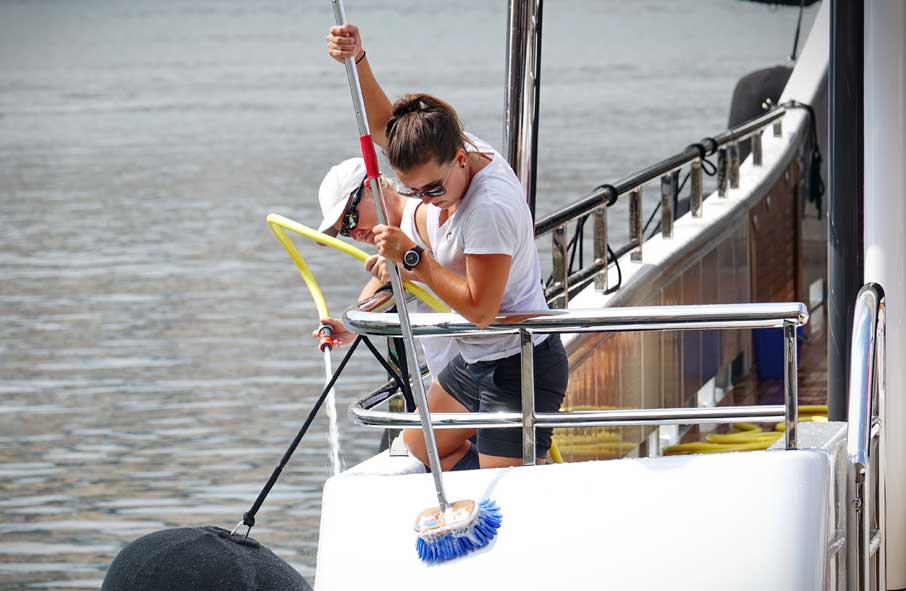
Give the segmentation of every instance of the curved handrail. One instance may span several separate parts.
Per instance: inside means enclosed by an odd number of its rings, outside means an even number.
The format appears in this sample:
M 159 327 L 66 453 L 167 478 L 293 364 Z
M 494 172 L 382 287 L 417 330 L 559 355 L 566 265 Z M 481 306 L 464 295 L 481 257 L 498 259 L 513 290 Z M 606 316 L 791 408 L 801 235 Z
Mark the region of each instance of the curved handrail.
M 869 283 L 860 290 L 855 303 L 851 346 L 847 438 L 847 451 L 850 467 L 846 506 L 850 516 L 847 520 L 847 565 L 848 589 L 866 590 L 871 588 L 871 555 L 879 548 L 880 534 L 873 536 L 871 515 L 877 492 L 873 490 L 873 465 L 880 466 L 871 453 L 872 440 L 880 436 L 881 425 L 876 404 L 883 395 L 886 336 L 886 314 L 883 290 L 879 284 Z
M 522 412 L 432 413 L 430 419 L 432 428 L 523 428 L 523 457 L 527 464 L 535 460 L 534 430 L 539 427 L 619 426 L 640 425 L 785 421 L 786 449 L 795 449 L 798 417 L 795 327 L 807 323 L 808 311 L 803 303 L 751 304 L 664 306 L 558 310 L 502 315 L 486 328 L 479 328 L 456 314 L 415 314 L 410 316 L 413 334 L 424 336 L 486 335 L 519 332 L 522 345 Z M 525 377 L 532 375 L 532 333 L 731 329 L 778 327 L 784 328 L 784 353 L 787 370 L 784 377 L 785 405 L 714 408 L 630 409 L 534 413 L 534 388 L 532 380 Z M 371 426 L 405 428 L 418 426 L 416 415 L 371 410 L 390 395 L 383 390 L 366 396 L 349 406 L 350 416 L 356 423 Z M 344 314 L 344 322 L 352 331 L 365 335 L 395 336 L 399 334 L 399 320 L 392 314 L 378 314 L 351 309 Z
M 883 307 L 883 290 L 875 284 L 868 284 L 862 288 L 857 296 L 854 311 L 852 334 L 852 348 L 850 358 L 850 377 L 849 384 L 847 452 L 850 459 L 856 465 L 867 466 L 869 461 L 869 453 L 873 407 L 872 399 L 875 392 L 877 342 L 876 342 L 879 320 Z
M 457 314 L 413 314 L 409 316 L 415 336 L 454 336 L 488 334 L 511 334 L 526 330 L 537 333 L 719 329 L 725 328 L 742 329 L 780 327 L 789 322 L 797 326 L 807 324 L 809 314 L 805 305 L 798 302 L 788 303 L 761 303 L 694 305 L 547 310 L 514 314 L 501 314 L 483 330 Z M 376 336 L 400 336 L 398 315 L 392 314 L 379 314 L 351 308 L 344 313 L 343 322 L 355 333 Z
M 670 424 L 688 424 L 701 423 L 718 424 L 748 422 L 772 422 L 783 421 L 785 408 L 782 404 L 745 406 L 698 408 L 614 409 L 587 411 L 563 411 L 555 413 L 536 413 L 534 423 L 536 427 L 561 428 L 651 426 Z M 431 414 L 431 426 L 435 429 L 452 429 L 471 428 L 494 429 L 523 428 L 523 414 L 519 412 L 471 412 L 463 413 L 437 412 Z M 374 427 L 399 428 L 418 428 L 420 424 L 418 414 L 370 410 L 387 398 L 368 396 L 367 405 L 364 399 L 357 401 L 350 406 L 349 413 L 356 423 Z
M 330 236 L 278 214 L 270 213 L 266 219 L 268 225 L 296 265 L 315 301 L 320 317 L 325 318 L 329 316 L 325 299 L 317 281 L 294 244 L 284 230 L 289 230 L 320 244 L 331 247 L 364 263 L 368 259 L 368 254 L 356 247 L 334 237 Z M 422 288 L 410 282 L 405 282 L 404 285 L 408 291 L 423 301 L 433 310 L 437 312 L 448 312 L 449 308 L 434 296 Z

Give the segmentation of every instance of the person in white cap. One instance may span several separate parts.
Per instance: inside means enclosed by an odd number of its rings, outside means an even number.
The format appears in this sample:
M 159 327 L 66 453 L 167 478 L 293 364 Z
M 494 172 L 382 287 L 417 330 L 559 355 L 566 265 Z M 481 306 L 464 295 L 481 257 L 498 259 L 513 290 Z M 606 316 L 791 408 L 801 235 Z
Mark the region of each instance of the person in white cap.
M 370 186 L 366 181 L 365 166 L 362 158 L 350 158 L 332 167 L 325 176 L 319 188 L 319 202 L 323 217 L 319 231 L 330 236 L 346 236 L 374 246 L 374 236 L 372 232 L 378 221 Z M 379 180 L 382 187 L 389 225 L 400 228 L 407 236 L 416 241 L 427 251 L 431 249 L 429 236 L 431 229 L 437 226 L 439 210 L 418 200 L 409 199 L 399 195 L 393 181 L 381 176 Z M 363 289 L 360 299 L 370 296 L 388 280 L 383 258 L 373 254 L 365 263 L 366 270 L 374 276 Z M 401 275 L 405 281 L 415 281 L 413 274 L 403 270 Z
M 349 236 L 358 241 L 373 244 L 373 240 L 368 240 L 368 232 L 377 222 L 370 188 L 366 182 L 366 172 L 363 158 L 350 158 L 332 167 L 322 180 L 319 190 L 319 202 L 323 217 L 318 231 L 334 237 L 338 235 Z M 388 215 L 392 225 L 399 226 L 406 200 L 398 195 L 392 182 L 382 176 L 380 180 L 388 205 Z
M 323 216 L 319 231 L 332 236 L 347 236 L 359 241 L 374 245 L 373 229 L 378 223 L 377 216 L 369 184 L 365 182 L 366 178 L 363 158 L 351 158 L 332 167 L 322 181 L 319 190 L 319 202 Z M 440 210 L 432 205 L 400 196 L 394 182 L 382 176 L 380 180 L 385 201 L 389 225 L 398 227 L 427 252 L 431 252 L 430 235 L 437 229 Z M 441 337 L 422 337 L 418 339 L 422 346 L 431 377 L 436 377 L 459 352 L 455 340 Z M 374 275 L 360 292 L 359 301 L 369 297 L 389 281 L 382 256 L 373 255 L 366 261 L 365 269 Z M 338 345 L 348 344 L 354 337 L 337 318 L 324 318 L 320 321 L 333 329 L 333 340 Z M 430 293 L 430 289 L 410 275 L 406 270 L 400 269 L 404 280 L 413 281 Z M 416 305 L 416 312 L 432 312 L 428 306 L 419 300 Z

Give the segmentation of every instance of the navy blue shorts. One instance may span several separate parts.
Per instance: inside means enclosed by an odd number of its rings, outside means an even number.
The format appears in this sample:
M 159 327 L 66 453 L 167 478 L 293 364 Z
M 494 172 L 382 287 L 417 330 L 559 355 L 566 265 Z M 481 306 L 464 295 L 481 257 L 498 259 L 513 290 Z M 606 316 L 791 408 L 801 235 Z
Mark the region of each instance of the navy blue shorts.
M 438 381 L 445 391 L 471 412 L 521 412 L 521 357 L 518 353 L 512 356 L 500 359 L 469 364 L 458 354 L 439 375 Z M 558 335 L 553 334 L 534 347 L 535 412 L 557 412 L 564 398 L 568 382 L 568 361 L 566 352 Z M 477 440 L 478 451 L 483 454 L 511 458 L 522 458 L 522 429 L 478 429 Z M 536 453 L 539 458 L 546 457 L 551 445 L 552 428 L 537 428 L 536 433 Z

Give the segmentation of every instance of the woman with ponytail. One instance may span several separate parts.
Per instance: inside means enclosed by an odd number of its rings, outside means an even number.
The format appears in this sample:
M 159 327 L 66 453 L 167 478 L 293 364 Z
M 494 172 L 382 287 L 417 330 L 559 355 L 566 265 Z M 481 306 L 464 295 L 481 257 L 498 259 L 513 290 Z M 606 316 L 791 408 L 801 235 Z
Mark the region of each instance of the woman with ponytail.
M 397 227 L 378 225 L 372 230 L 379 255 L 401 264 L 403 279 L 422 282 L 457 313 L 480 327 L 488 326 L 499 313 L 521 313 L 547 310 L 532 219 L 521 184 L 506 160 L 486 142 L 464 131 L 455 110 L 445 102 L 428 94 L 408 94 L 392 104 L 374 77 L 357 27 L 350 24 L 332 27 L 327 37 L 328 53 L 339 62 L 351 57 L 355 60 L 374 142 L 380 146 L 403 186 L 399 194 L 442 209 L 431 239 L 433 254 L 425 251 Z M 519 411 L 521 407 L 520 343 L 518 334 L 456 338 L 461 353 L 449 363 L 427 393 L 431 412 Z M 481 468 L 520 465 L 523 459 L 520 429 L 478 429 L 477 450 L 469 441 L 475 429 L 444 430 L 435 433 L 445 471 L 477 454 Z M 534 335 L 534 370 L 536 411 L 556 412 L 562 403 L 568 380 L 567 356 L 558 335 Z M 420 430 L 407 430 L 403 437 L 411 453 L 424 462 L 427 458 Z M 551 429 L 537 429 L 536 443 L 539 460 L 545 457 L 551 445 Z M 387 270 L 378 258 L 366 266 L 383 279 Z

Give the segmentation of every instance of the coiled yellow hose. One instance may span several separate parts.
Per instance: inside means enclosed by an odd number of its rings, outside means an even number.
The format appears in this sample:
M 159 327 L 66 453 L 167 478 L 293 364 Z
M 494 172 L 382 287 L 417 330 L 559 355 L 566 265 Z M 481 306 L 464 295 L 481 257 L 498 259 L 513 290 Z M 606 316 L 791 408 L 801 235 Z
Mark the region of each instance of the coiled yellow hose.
M 776 424 L 773 431 L 765 432 L 759 426 L 749 423 L 741 423 L 734 425 L 733 432 L 726 434 L 709 434 L 704 441 L 677 444 L 663 449 L 664 455 L 674 455 L 704 453 L 718 453 L 723 452 L 763 450 L 767 449 L 783 436 L 785 429 L 785 424 L 781 422 Z M 827 422 L 827 405 L 804 405 L 799 407 L 799 422 Z

